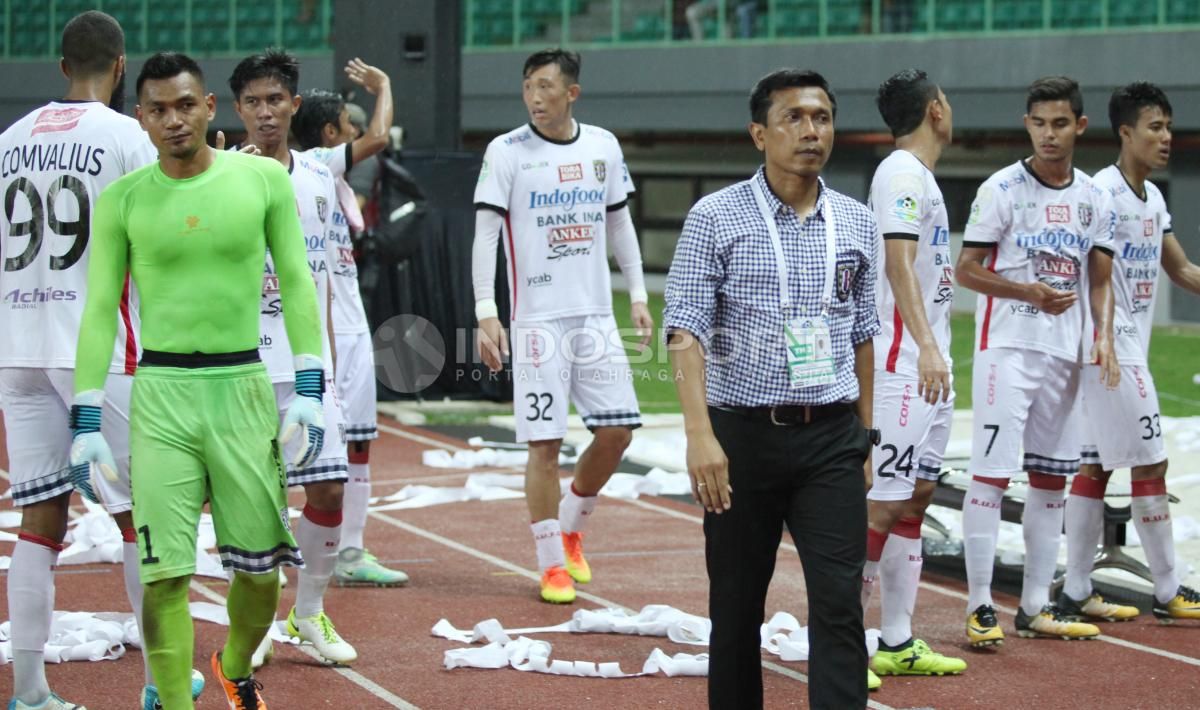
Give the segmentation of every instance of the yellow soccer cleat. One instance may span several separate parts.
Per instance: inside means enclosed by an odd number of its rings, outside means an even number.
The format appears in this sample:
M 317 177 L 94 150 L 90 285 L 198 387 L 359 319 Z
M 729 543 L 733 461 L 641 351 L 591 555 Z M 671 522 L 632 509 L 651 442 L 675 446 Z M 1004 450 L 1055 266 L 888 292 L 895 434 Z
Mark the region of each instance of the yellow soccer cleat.
M 915 639 L 893 651 L 885 650 L 881 647 L 876 653 L 872 661 L 873 670 L 880 675 L 950 675 L 962 673 L 967 665 L 963 660 L 944 656 L 931 650 L 927 643 L 919 639 Z
M 1113 603 L 1106 600 L 1098 593 L 1094 593 L 1082 601 L 1077 601 L 1069 597 L 1064 591 L 1059 597 L 1056 605 L 1065 616 L 1081 621 L 1088 619 L 1114 622 L 1119 621 L 1128 621 L 1137 617 L 1140 612 L 1136 607 Z
M 582 540 L 583 534 L 579 532 L 568 533 L 564 532 L 561 537 L 563 542 L 566 564 L 566 570 L 574 581 L 581 584 L 589 583 L 592 578 L 590 567 L 582 552 Z
M 1181 584 L 1177 590 L 1176 594 L 1171 600 L 1164 604 L 1156 600 L 1152 610 L 1155 617 L 1163 624 L 1169 624 L 1178 619 L 1200 619 L 1200 592 Z
M 1054 604 L 1047 604 L 1036 615 L 1030 616 L 1018 607 L 1015 624 L 1019 636 L 1026 638 L 1043 637 L 1061 638 L 1065 640 L 1087 640 L 1097 638 L 1100 634 L 1099 628 L 1092 624 L 1074 621 Z
M 995 609 L 990 605 L 984 604 L 976 608 L 967 618 L 966 629 L 968 640 L 971 646 L 978 648 L 1001 645 L 1004 640 L 1004 634 L 997 621 Z
M 873 691 L 879 689 L 882 684 L 881 680 L 868 666 L 867 673 L 867 687 L 868 691 Z
M 576 597 L 573 581 L 567 570 L 559 566 L 555 566 L 547 569 L 542 575 L 540 585 L 542 599 L 547 602 L 565 604 L 574 602 Z

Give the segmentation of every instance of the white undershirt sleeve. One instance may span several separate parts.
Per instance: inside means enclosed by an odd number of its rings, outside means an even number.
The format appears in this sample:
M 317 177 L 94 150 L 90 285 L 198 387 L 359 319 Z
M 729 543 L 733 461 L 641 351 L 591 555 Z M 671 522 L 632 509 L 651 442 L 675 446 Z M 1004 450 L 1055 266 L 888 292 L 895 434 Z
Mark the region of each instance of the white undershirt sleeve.
M 472 281 L 476 304 L 476 315 L 478 319 L 497 316 L 497 308 L 495 300 L 495 280 L 497 247 L 504 221 L 503 217 L 492 209 L 476 209 L 476 223 L 472 254 Z
M 647 303 L 648 299 L 642 266 L 642 260 L 636 233 L 628 206 L 624 206 L 620 209 L 608 212 L 606 216 L 606 237 L 612 253 L 628 285 L 631 301 Z M 478 285 L 476 289 L 478 299 Z

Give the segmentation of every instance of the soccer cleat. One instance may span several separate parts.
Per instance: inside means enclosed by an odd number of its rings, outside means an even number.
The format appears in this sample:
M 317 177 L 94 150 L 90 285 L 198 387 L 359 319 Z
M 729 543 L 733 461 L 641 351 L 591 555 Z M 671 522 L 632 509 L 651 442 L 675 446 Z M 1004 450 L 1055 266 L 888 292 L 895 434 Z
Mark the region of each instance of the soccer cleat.
M 272 658 L 274 654 L 274 649 L 273 642 L 268 631 L 252 655 L 251 661 L 252 669 L 257 670 L 269 662 Z
M 979 648 L 1003 644 L 1004 634 L 998 623 L 995 610 L 991 605 L 983 604 L 976 608 L 968 617 L 966 623 L 966 631 L 969 643 L 972 647 Z
M 259 692 L 264 686 L 251 675 L 242 679 L 230 679 L 226 678 L 222 669 L 220 657 L 220 652 L 213 652 L 211 664 L 213 673 L 223 691 L 230 710 L 268 710 Z
M 1081 640 L 1094 639 L 1100 635 L 1099 628 L 1092 624 L 1074 621 L 1054 604 L 1047 604 L 1036 615 L 1030 616 L 1019 607 L 1015 619 L 1015 626 L 1020 637 L 1031 638 L 1040 636 L 1061 638 L 1065 640 Z
M 29 705 L 15 698 L 11 700 L 8 706 L 8 710 L 87 710 L 83 705 L 74 704 L 66 701 L 56 694 L 52 692 L 47 699 L 40 704 L 36 705 Z
M 338 634 L 328 616 L 322 610 L 316 616 L 297 618 L 294 606 L 289 613 L 287 620 L 287 632 L 290 637 L 309 642 L 327 662 L 339 664 L 349 664 L 357 659 L 357 651 Z
M 572 579 L 567 570 L 560 566 L 555 566 L 547 569 L 543 572 L 540 583 L 541 597 L 544 601 L 555 603 L 571 603 L 575 601 L 576 595 Z
M 1177 590 L 1176 595 L 1169 601 L 1164 604 L 1155 600 L 1152 611 L 1161 624 L 1169 624 L 1178 619 L 1200 619 L 1200 592 L 1181 584 Z
M 163 706 L 160 704 L 157 688 L 152 685 L 148 685 L 143 688 L 141 699 L 142 710 L 161 710 Z M 191 683 L 192 698 L 194 702 L 200 695 L 204 687 L 205 681 L 203 676 L 199 670 L 193 668 L 192 672 Z
M 1083 621 L 1087 619 L 1109 621 L 1127 621 L 1136 618 L 1140 612 L 1136 607 L 1117 604 L 1107 601 L 1098 593 L 1094 593 L 1085 600 L 1077 601 L 1069 597 L 1064 591 L 1059 596 L 1056 605 L 1063 615 L 1078 621 Z
M 880 688 L 882 684 L 881 680 L 868 666 L 867 673 L 867 688 L 869 692 Z
M 574 581 L 581 584 L 589 583 L 592 578 L 590 567 L 583 555 L 582 546 L 582 532 L 565 533 L 561 535 L 564 548 L 566 564 L 566 570 Z
M 380 564 L 375 556 L 364 549 L 348 548 L 339 552 L 333 577 L 334 581 L 340 586 L 360 586 L 397 587 L 406 585 L 409 581 L 408 575 L 402 571 L 389 569 Z
M 931 650 L 927 643 L 919 639 L 912 639 L 910 643 L 894 651 L 888 651 L 880 647 L 871 662 L 875 672 L 881 675 L 942 675 L 962 673 L 966 668 L 966 664 L 963 660 L 944 656 Z

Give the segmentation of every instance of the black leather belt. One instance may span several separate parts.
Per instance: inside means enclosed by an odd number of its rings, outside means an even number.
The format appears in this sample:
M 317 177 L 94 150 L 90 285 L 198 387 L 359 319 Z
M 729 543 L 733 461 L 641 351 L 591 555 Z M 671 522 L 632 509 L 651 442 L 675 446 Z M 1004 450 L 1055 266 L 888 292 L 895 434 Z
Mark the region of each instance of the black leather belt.
M 180 368 L 203 368 L 233 366 L 254 363 L 260 360 L 258 349 L 235 352 L 223 353 L 174 353 L 145 349 L 138 366 L 156 366 Z
M 749 418 L 763 421 L 778 426 L 800 426 L 853 413 L 855 404 L 848 402 L 838 402 L 822 405 L 780 405 L 765 407 L 752 407 L 718 406 L 717 409 L 737 414 Z

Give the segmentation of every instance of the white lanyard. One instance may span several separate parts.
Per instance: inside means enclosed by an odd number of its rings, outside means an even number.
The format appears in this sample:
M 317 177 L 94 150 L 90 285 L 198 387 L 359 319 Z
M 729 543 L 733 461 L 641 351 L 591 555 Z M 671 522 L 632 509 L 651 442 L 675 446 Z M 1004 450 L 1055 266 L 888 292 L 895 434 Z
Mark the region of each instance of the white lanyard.
M 781 240 L 774 216 L 769 209 L 767 201 L 757 178 L 751 180 L 752 190 L 769 234 L 775 257 L 780 289 L 780 302 L 786 319 L 792 304 L 788 270 Z M 825 225 L 825 265 L 821 304 L 821 313 L 826 314 L 831 303 L 836 259 L 836 238 L 829 198 L 826 194 L 821 207 L 821 212 Z

